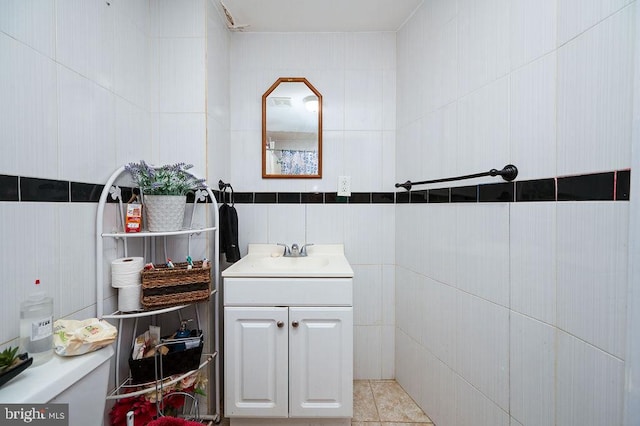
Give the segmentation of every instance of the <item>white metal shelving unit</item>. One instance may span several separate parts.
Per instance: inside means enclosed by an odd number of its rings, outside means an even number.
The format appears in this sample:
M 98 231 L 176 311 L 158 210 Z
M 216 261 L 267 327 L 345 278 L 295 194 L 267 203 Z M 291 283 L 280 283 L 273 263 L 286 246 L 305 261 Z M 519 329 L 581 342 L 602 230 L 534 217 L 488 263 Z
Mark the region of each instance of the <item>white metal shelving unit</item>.
M 220 399 L 220 368 L 219 353 L 220 347 L 219 324 L 219 293 L 220 275 L 219 271 L 218 204 L 208 184 L 205 189 L 196 191 L 194 204 L 189 225 L 186 229 L 166 232 L 150 232 L 128 233 L 124 232 L 124 220 L 126 201 L 122 199 L 121 189 L 118 184 L 121 179 L 125 181 L 128 174 L 123 166 L 114 172 L 105 184 L 100 197 L 96 217 L 96 280 L 97 314 L 98 318 L 113 320 L 118 322 L 118 338 L 116 346 L 115 386 L 106 399 L 116 399 L 138 395 L 157 389 L 157 382 L 147 383 L 146 388 L 132 393 L 127 390 L 132 386 L 140 387 L 145 385 L 130 385 L 130 378 L 119 380 L 119 367 L 122 344 L 121 337 L 125 321 L 134 320 L 134 330 L 140 318 L 157 316 L 172 312 L 176 312 L 193 305 L 199 322 L 198 305 L 206 305 L 211 310 L 209 335 L 213 337 L 213 345 L 211 353 L 204 355 L 198 370 L 213 363 L 212 373 L 214 377 L 209 377 L 209 411 L 214 406 L 215 412 L 202 417 L 218 422 L 221 418 Z M 164 238 L 164 246 L 166 251 L 166 238 L 185 236 L 188 240 L 188 254 L 191 250 L 191 238 L 202 233 L 208 233 L 212 236 L 209 246 L 213 245 L 213 252 L 210 260 L 212 267 L 212 290 L 209 302 L 202 302 L 158 309 L 132 312 L 122 312 L 104 313 L 104 240 L 109 239 L 122 240 L 123 257 L 129 256 L 128 239 L 144 239 L 144 254 L 145 262 L 153 261 L 155 257 L 155 239 L 159 237 Z M 104 233 L 104 211 L 109 197 L 117 203 L 117 228 Z M 209 214 L 204 215 L 205 224 L 193 224 L 197 206 L 208 206 Z M 193 372 L 188 372 L 164 385 L 177 382 Z M 147 239 L 151 247 L 149 255 L 147 252 Z M 205 203 L 207 194 L 210 202 Z

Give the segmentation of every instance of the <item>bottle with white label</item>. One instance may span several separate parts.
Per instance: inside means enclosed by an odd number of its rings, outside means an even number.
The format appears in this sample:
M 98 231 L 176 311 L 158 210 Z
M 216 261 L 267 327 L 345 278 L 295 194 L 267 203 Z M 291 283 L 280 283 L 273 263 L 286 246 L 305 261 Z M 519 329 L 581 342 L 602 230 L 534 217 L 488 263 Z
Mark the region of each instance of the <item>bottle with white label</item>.
M 33 357 L 33 366 L 41 365 L 53 357 L 53 299 L 46 296 L 45 292 L 40 288 L 40 280 L 35 281 L 36 288 L 20 306 L 20 342 L 21 352 L 28 352 L 29 357 Z

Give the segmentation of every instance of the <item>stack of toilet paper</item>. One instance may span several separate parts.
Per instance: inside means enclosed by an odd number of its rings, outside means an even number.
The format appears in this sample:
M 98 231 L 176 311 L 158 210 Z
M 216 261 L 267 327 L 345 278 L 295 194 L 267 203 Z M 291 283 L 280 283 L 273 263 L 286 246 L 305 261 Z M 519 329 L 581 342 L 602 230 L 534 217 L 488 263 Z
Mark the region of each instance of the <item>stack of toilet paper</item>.
M 141 257 L 127 257 L 116 259 L 111 263 L 112 287 L 118 288 L 118 307 L 119 311 L 124 312 L 137 311 L 143 309 L 140 302 L 141 290 L 141 277 L 140 272 L 144 266 L 144 259 Z

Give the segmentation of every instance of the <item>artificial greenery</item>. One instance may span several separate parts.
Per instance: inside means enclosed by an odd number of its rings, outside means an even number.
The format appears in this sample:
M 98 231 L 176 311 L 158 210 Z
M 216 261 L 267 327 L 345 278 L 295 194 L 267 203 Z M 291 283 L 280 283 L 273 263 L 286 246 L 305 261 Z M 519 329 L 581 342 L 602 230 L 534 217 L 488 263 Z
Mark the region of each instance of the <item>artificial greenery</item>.
M 131 175 L 134 181 L 140 189 L 144 195 L 185 195 L 188 193 L 205 187 L 204 179 L 199 179 L 195 177 L 187 171 L 193 167 L 191 164 L 179 163 L 157 167 L 152 166 L 141 160 L 140 163 L 130 163 L 124 167 Z
M 15 362 L 18 357 L 17 353 L 19 348 L 20 347 L 11 348 L 13 347 L 9 347 L 0 353 L 0 371 L 12 366 Z

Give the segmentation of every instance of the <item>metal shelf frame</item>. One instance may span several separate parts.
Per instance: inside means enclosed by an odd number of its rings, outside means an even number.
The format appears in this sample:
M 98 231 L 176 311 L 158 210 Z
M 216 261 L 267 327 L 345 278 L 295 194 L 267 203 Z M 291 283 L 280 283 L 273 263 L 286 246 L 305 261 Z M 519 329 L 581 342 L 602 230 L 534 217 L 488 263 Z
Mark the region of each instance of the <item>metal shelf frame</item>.
M 118 339 L 116 349 L 115 388 L 107 395 L 107 399 L 116 399 L 144 394 L 157 388 L 157 382 L 152 383 L 143 389 L 132 393 L 122 393 L 128 386 L 129 379 L 120 382 L 118 375 L 122 343 L 121 339 L 122 331 L 125 321 L 133 320 L 135 330 L 139 318 L 151 317 L 181 310 L 192 305 L 188 304 L 159 309 L 130 312 L 104 313 L 104 241 L 108 239 L 123 240 L 124 257 L 129 256 L 127 240 L 131 239 L 148 238 L 154 245 L 156 236 L 164 238 L 166 251 L 166 237 L 183 236 L 188 237 L 188 253 L 191 249 L 191 237 L 203 233 L 211 233 L 209 247 L 213 246 L 213 256 L 210 260 L 212 267 L 212 290 L 209 302 L 199 302 L 208 306 L 211 311 L 209 335 L 213 337 L 213 349 L 205 358 L 197 370 L 201 369 L 213 363 L 213 378 L 209 377 L 210 389 L 207 393 L 209 397 L 209 410 L 215 406 L 215 413 L 205 415 L 212 418 L 217 422 L 221 420 L 220 387 L 221 372 L 219 355 L 220 347 L 220 334 L 219 330 L 220 318 L 219 298 L 220 280 L 219 251 L 219 216 L 218 203 L 208 184 L 205 189 L 197 191 L 189 226 L 183 230 L 164 232 L 154 232 L 144 231 L 137 233 L 124 233 L 124 216 L 126 201 L 122 199 L 120 187 L 115 183 L 120 180 L 126 180 L 128 173 L 122 165 L 110 177 L 105 184 L 99 200 L 96 217 L 96 308 L 97 318 L 118 321 Z M 104 232 L 104 212 L 109 197 L 117 203 L 116 221 L 118 222 L 118 229 Z M 194 225 L 195 209 L 201 205 L 209 207 L 209 214 L 205 216 L 206 226 Z M 196 369 L 171 380 L 171 382 L 176 382 L 192 374 Z

